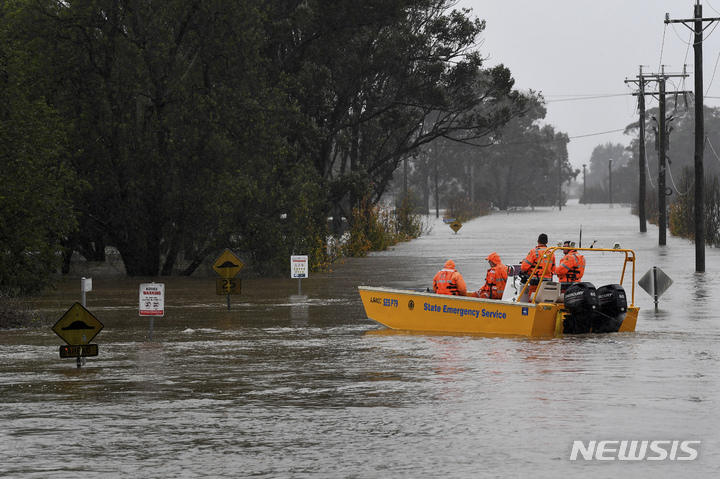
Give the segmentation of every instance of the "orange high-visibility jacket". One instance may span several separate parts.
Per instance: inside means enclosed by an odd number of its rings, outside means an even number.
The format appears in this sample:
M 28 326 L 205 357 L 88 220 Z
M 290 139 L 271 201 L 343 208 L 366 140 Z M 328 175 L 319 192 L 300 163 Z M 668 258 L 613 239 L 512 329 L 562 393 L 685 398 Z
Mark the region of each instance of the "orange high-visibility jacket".
M 486 259 L 490 260 L 496 265 L 493 267 L 488 269 L 486 275 L 486 282 L 478 292 L 470 294 L 472 295 L 470 296 L 491 299 L 502 299 L 507 281 L 508 275 L 508 271 L 507 266 L 503 265 L 499 256 L 497 253 L 491 253 Z
M 555 269 L 559 282 L 579 282 L 583 276 L 585 271 L 586 263 L 585 257 L 574 250 L 571 250 L 565 255 Z
M 547 269 L 544 276 L 547 279 L 552 279 L 552 276 L 555 271 L 555 260 L 554 253 L 545 258 L 542 257 L 547 249 L 547 245 L 538 244 L 534 249 L 530 250 L 528 254 L 522 262 L 521 267 L 522 272 L 530 273 L 536 264 L 540 264 L 535 272 L 535 276 L 539 277 L 541 274 L 546 263 L 550 262 L 550 265 Z
M 466 284 L 460 273 L 455 270 L 455 264 L 453 260 L 448 260 L 445 265 L 445 267 L 436 274 L 433 280 L 433 288 L 435 293 L 440 294 L 466 296 L 467 292 L 466 288 Z

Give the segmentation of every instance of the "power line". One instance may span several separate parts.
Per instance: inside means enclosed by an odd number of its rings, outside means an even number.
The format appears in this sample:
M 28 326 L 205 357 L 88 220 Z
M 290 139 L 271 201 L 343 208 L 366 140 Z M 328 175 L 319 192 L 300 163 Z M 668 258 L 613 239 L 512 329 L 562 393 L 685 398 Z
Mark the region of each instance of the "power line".
M 609 94 L 587 95 L 580 96 L 568 95 L 552 95 L 555 96 L 566 96 L 572 98 L 567 98 L 552 100 L 547 100 L 544 102 L 549 103 L 562 102 L 584 100 L 601 99 L 615 97 L 620 97 L 631 96 L 627 93 L 622 93 L 620 94 Z

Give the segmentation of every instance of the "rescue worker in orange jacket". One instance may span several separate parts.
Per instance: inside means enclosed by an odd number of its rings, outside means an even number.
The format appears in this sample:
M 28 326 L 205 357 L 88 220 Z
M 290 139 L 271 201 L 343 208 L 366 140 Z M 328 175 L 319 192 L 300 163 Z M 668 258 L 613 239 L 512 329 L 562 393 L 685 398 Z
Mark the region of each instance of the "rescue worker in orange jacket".
M 455 268 L 455 264 L 453 260 L 449 260 L 445 263 L 445 267 L 436 274 L 433 280 L 433 289 L 435 293 L 440 294 L 466 296 L 467 292 L 466 284 L 462 276 Z
M 502 299 L 504 292 L 508 276 L 508 271 L 507 266 L 503 265 L 499 256 L 496 252 L 492 252 L 486 259 L 491 267 L 487 270 L 486 277 L 486 281 L 482 288 L 476 292 L 471 293 L 469 296 L 489 299 Z
M 532 278 L 530 278 L 529 293 L 533 293 L 536 290 L 540 275 L 544 272 L 544 280 L 551 280 L 555 270 L 555 259 L 554 254 L 546 255 L 548 237 L 544 233 L 539 235 L 538 240 L 538 244 L 535 248 L 531 249 L 521 264 L 521 271 L 526 274 L 530 275 L 537 264 L 538 266 Z M 548 263 L 547 270 L 544 266 Z
M 560 282 L 579 282 L 584 274 L 586 263 L 585 257 L 577 252 L 574 248 L 574 243 L 566 240 L 563 245 L 563 250 L 564 256 L 560 261 L 555 270 Z

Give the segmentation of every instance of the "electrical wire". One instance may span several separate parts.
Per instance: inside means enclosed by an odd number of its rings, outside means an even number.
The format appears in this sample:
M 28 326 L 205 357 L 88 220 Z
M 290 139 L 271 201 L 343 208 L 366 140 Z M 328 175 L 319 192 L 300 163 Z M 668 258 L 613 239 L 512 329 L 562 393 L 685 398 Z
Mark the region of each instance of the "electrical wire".
M 711 79 L 707 88 L 705 92 L 705 98 L 708 98 L 708 94 L 711 87 L 714 81 L 718 66 L 718 64 L 720 61 L 720 51 L 717 56 L 716 60 L 711 78 Z
M 578 96 L 572 95 L 552 95 L 558 97 L 570 97 L 572 98 L 567 98 L 552 100 L 548 100 L 546 99 L 545 103 L 551 103 L 571 101 L 581 100 L 598 99 L 617 97 L 632 96 L 632 94 L 624 93 L 618 94 L 609 94 L 587 95 Z
M 710 147 L 716 159 L 720 162 L 720 157 L 714 148 L 714 147 L 711 142 L 708 135 L 706 133 L 706 142 Z
M 685 193 L 680 192 L 679 189 L 675 183 L 670 166 L 668 165 L 666 169 L 668 172 L 672 184 L 675 189 L 675 192 L 680 196 L 687 196 L 690 192 L 692 188 L 694 185 L 694 180 Z
M 665 45 L 667 26 L 667 24 L 668 23 L 664 24 L 662 40 L 661 45 L 659 62 L 657 71 L 661 71 L 661 69 L 663 62 L 664 47 Z
M 710 4 L 709 0 L 705 0 L 707 1 L 705 3 L 716 13 L 720 14 L 720 12 Z

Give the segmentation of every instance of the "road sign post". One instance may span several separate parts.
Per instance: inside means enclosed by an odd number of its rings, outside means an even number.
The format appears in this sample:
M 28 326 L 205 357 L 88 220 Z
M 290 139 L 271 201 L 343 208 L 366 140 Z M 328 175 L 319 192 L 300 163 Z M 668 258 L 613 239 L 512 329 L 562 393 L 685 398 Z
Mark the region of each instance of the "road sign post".
M 649 270 L 646 273 L 638 282 L 639 286 L 644 289 L 647 293 L 653 297 L 656 310 L 658 307 L 658 298 L 673 284 L 673 280 L 658 267 L 654 266 Z
M 165 288 L 163 283 L 140 283 L 139 294 L 139 316 L 150 316 L 150 324 L 149 341 L 153 340 L 154 316 L 164 316 L 164 308 Z
M 298 278 L 298 295 L 301 295 L 301 280 L 308 277 L 308 255 L 292 255 L 291 258 L 291 278 Z
M 92 278 L 87 278 L 83 277 L 82 279 L 81 277 L 81 303 L 83 307 L 87 307 L 86 300 L 86 293 L 92 291 Z
M 244 263 L 233 253 L 229 249 L 225 249 L 212 264 L 212 268 L 221 278 L 216 280 L 216 291 L 218 295 L 227 294 L 227 309 L 231 310 L 230 294 L 240 294 L 241 290 L 241 285 L 240 278 L 235 278 L 244 266 Z
M 94 338 L 104 327 L 102 323 L 96 318 L 81 304 L 77 302 L 55 323 L 52 329 L 59 336 L 72 348 L 68 350 L 78 354 L 71 354 L 63 355 L 63 347 L 61 347 L 60 353 L 60 357 L 77 357 L 77 368 L 82 367 L 84 356 L 97 355 L 98 346 L 89 344 Z M 88 354 L 93 351 L 96 354 Z

